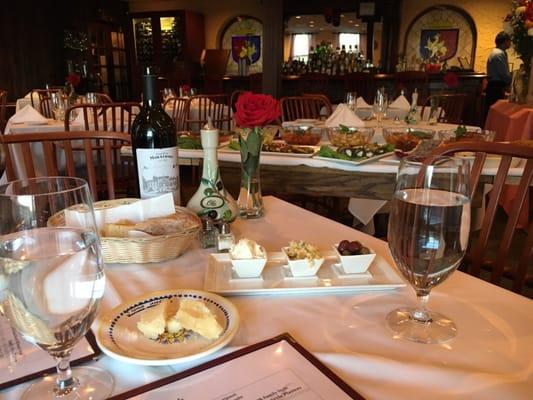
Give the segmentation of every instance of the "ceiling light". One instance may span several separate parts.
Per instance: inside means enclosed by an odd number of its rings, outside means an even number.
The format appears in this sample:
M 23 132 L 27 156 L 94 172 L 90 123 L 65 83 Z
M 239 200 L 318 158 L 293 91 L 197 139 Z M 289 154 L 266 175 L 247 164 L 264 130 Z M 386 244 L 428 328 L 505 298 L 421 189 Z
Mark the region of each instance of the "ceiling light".
M 347 22 L 352 23 L 353 23 L 353 20 L 350 20 Z
M 344 14 L 341 14 L 340 17 L 343 18 L 344 18 Z
M 301 19 L 301 16 L 295 16 L 296 19 Z

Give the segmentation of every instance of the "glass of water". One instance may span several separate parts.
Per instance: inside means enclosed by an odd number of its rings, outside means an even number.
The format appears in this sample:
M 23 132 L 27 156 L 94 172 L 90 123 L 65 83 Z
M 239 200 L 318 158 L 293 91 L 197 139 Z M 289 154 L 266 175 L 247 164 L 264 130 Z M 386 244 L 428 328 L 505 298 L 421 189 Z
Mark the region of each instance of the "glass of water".
M 398 269 L 415 290 L 419 303 L 417 307 L 405 307 L 394 310 L 387 317 L 387 323 L 397 337 L 423 343 L 442 343 L 455 337 L 457 330 L 453 321 L 441 314 L 430 310 L 426 307 L 431 289 L 449 277 L 461 263 L 468 245 L 470 229 L 470 169 L 468 160 L 450 157 L 429 158 L 422 163 L 417 158 L 405 157 L 400 164 L 391 206 L 388 234 L 389 247 Z
M 382 90 L 378 90 L 376 94 L 373 106 L 373 112 L 378 124 L 378 127 L 381 126 L 382 120 L 385 116 L 388 108 L 388 97 L 386 93 Z
M 357 93 L 355 92 L 346 92 L 345 97 L 345 102 L 351 110 L 355 112 L 357 108 Z
M 83 179 L 64 177 L 45 177 L 11 182 L 0 187 L 0 310 L 22 337 L 46 351 L 56 360 L 57 372 L 55 379 L 46 378 L 29 387 L 24 394 L 23 399 L 59 398 L 64 399 L 106 399 L 113 389 L 113 379 L 107 372 L 91 367 L 82 367 L 71 370 L 69 360 L 73 347 L 88 331 L 98 312 L 100 301 L 104 293 L 105 279 L 100 244 L 95 222 L 91 196 L 87 183 Z

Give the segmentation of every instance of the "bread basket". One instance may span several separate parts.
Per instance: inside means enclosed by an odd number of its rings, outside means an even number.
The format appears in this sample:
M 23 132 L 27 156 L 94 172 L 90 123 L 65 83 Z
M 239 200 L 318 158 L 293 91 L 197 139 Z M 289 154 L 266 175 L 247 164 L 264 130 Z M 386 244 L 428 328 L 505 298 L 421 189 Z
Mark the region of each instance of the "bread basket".
M 104 262 L 107 263 L 145 263 L 160 262 L 176 258 L 185 252 L 193 240 L 197 237 L 198 233 L 201 229 L 201 220 L 195 213 L 186 208 L 176 206 L 176 213 L 187 213 L 194 219 L 198 221 L 196 225 L 182 232 L 171 234 L 158 236 L 138 238 L 110 237 L 106 237 L 100 236 Z M 100 201 L 94 203 L 94 210 L 114 207 L 138 201 L 138 199 L 125 198 L 121 199 Z M 51 217 L 48 221 L 48 226 L 62 226 L 64 223 L 64 214 L 60 212 Z

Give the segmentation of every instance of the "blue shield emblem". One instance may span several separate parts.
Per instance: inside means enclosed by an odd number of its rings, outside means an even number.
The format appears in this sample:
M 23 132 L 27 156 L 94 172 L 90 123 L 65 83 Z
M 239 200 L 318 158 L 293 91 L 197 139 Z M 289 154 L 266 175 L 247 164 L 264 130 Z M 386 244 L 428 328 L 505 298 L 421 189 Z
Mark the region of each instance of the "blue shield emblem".
M 419 47 L 420 53 L 423 59 L 434 60 L 442 62 L 452 58 L 456 55 L 459 35 L 459 29 L 425 29 L 421 31 L 420 48 Z
M 248 58 L 252 64 L 258 61 L 260 57 L 261 53 L 261 37 L 258 35 L 248 35 L 244 36 L 232 36 L 232 50 L 231 52 L 233 60 L 238 63 L 240 58 Z

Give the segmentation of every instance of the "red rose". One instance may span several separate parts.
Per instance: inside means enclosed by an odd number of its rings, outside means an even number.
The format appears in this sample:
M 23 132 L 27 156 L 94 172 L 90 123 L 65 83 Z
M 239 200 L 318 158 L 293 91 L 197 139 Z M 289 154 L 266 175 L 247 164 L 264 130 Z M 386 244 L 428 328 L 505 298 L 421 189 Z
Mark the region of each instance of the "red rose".
M 453 72 L 447 72 L 443 78 L 445 83 L 449 88 L 453 88 L 458 86 L 459 82 L 457 74 L 456 74 Z
M 239 127 L 250 127 L 263 126 L 279 118 L 280 116 L 280 109 L 279 102 L 270 95 L 258 94 L 254 94 L 251 92 L 246 92 L 240 95 L 236 103 L 235 121 Z
M 181 87 L 181 88 L 183 92 L 187 92 L 187 94 L 190 90 L 191 89 L 189 85 L 187 84 L 183 84 Z
M 68 83 L 75 87 L 79 84 L 81 79 L 79 75 L 73 72 L 69 73 L 69 74 L 66 79 Z

